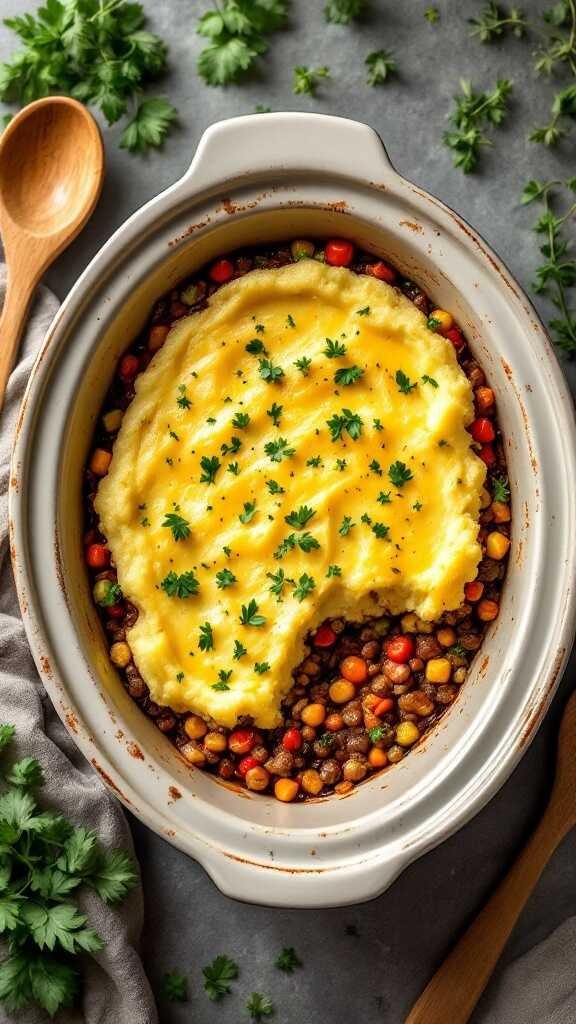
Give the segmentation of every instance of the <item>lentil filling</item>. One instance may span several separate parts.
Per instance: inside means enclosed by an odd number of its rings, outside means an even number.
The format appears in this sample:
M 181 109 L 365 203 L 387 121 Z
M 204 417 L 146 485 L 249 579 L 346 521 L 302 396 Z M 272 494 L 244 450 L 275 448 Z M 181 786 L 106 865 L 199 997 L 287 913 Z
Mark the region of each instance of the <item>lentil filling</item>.
M 110 659 L 119 671 L 127 692 L 174 744 L 186 761 L 219 777 L 288 802 L 335 793 L 344 795 L 365 779 L 403 759 L 455 701 L 490 622 L 497 618 L 510 541 L 511 508 L 505 460 L 494 395 L 450 312 L 433 308 L 429 299 L 415 283 L 402 277 L 390 264 L 360 250 L 347 240 L 298 241 L 239 252 L 203 268 L 156 303 L 145 329 L 120 360 L 97 425 L 84 480 L 86 530 L 83 543 L 94 598 L 109 644 Z M 465 603 L 436 622 L 425 622 L 412 613 L 367 619 L 360 623 L 331 618 L 320 625 L 307 638 L 308 654 L 293 671 L 293 687 L 282 702 L 282 725 L 265 731 L 246 718 L 230 729 L 191 713 L 181 714 L 154 702 L 132 656 L 126 633 L 138 619 L 138 609 L 122 596 L 107 540 L 100 531 L 94 504 L 98 483 L 108 473 L 115 438 L 134 393 L 134 382 L 163 344 L 174 322 L 205 307 L 209 296 L 225 283 L 256 268 L 279 268 L 302 259 L 317 259 L 380 279 L 397 288 L 427 317 L 428 328 L 449 339 L 473 391 L 476 417 L 469 428 L 474 448 L 487 467 L 487 501 L 480 515 L 479 541 L 483 552 L 476 579 L 465 586 Z

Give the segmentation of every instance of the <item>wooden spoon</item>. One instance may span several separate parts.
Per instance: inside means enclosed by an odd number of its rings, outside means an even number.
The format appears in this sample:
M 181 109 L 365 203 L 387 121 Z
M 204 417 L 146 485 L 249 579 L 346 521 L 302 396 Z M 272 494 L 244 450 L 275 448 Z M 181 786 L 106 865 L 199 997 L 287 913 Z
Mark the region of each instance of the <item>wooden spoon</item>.
M 547 808 L 538 826 L 513 866 L 488 902 L 440 967 L 406 1018 L 405 1024 L 465 1024 L 469 1019 L 488 981 L 518 918 L 550 858 L 561 841 L 576 823 L 576 693 L 573 693 L 566 706 L 560 729 L 555 782 Z
M 102 187 L 104 163 L 102 139 L 94 119 L 78 101 L 64 97 L 49 97 L 30 104 L 16 115 L 0 138 L 0 228 L 8 271 L 6 293 L 0 323 L 0 410 L 2 406 L 9 374 L 14 363 L 28 308 L 35 288 L 45 270 L 79 233 L 93 211 Z

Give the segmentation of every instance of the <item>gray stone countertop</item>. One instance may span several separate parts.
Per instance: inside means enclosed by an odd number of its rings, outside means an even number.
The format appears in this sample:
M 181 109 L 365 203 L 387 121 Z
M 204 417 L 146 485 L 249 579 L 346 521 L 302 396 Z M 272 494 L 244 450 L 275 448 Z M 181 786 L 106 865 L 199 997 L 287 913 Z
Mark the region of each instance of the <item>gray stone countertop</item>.
M 106 129 L 107 173 L 102 199 L 87 229 L 47 274 L 47 283 L 62 298 L 99 246 L 130 213 L 185 172 L 204 128 L 215 120 L 253 111 L 257 103 L 276 109 L 318 110 L 366 121 L 378 130 L 398 171 L 447 202 L 480 231 L 527 289 L 539 259 L 531 226 L 536 214 L 518 203 L 522 187 L 529 178 L 565 178 L 574 173 L 574 138 L 554 152 L 526 141 L 530 127 L 545 120 L 554 86 L 535 77 L 531 57 L 537 37 L 482 46 L 470 37 L 466 20 L 483 6 L 473 0 L 437 0 L 442 20 L 433 27 L 424 19 L 425 0 L 372 0 L 373 15 L 360 25 L 344 28 L 324 24 L 321 0 L 293 0 L 292 27 L 273 38 L 269 55 L 245 84 L 224 90 L 207 88 L 194 72 L 201 41 L 195 34 L 196 17 L 209 6 L 208 0 L 162 0 L 147 4 L 151 27 L 169 42 L 171 71 L 157 91 L 170 97 L 180 110 L 180 126 L 161 151 L 139 160 L 116 148 L 120 129 Z M 231 1024 L 247 1017 L 242 1006 L 253 989 L 269 994 L 276 1004 L 278 1024 L 343 1024 L 360 1019 L 366 1024 L 398 1024 L 459 931 L 479 908 L 509 864 L 542 810 L 552 777 L 555 741 L 562 706 L 573 684 L 576 665 L 573 659 L 548 717 L 516 771 L 492 802 L 457 834 L 407 869 L 387 893 L 371 903 L 339 910 L 275 910 L 240 904 L 220 894 L 201 868 L 135 820 L 131 822 L 144 877 L 146 904 L 144 956 L 151 979 L 156 988 L 164 971 L 179 969 L 190 975 L 189 1003 L 160 1005 L 162 1024 Z M 483 152 L 480 172 L 467 177 L 452 167 L 450 153 L 440 142 L 453 97 L 463 76 L 480 88 L 491 87 L 499 76 L 514 79 L 513 105 L 506 126 L 494 131 L 495 146 Z M 505 953 L 503 964 L 522 954 L 576 910 L 576 836 L 573 832 L 559 849 L 522 916 Z M 202 991 L 201 967 L 224 951 L 242 966 L 235 996 L 214 1006 Z M 394 51 L 400 74 L 385 87 L 366 88 L 363 61 L 367 51 L 384 47 Z M 330 65 L 331 76 L 314 99 L 291 94 L 291 68 L 297 64 Z M 272 959 L 283 946 L 295 946 L 305 966 L 290 977 L 274 969 Z M 2 0 L 2 15 L 22 14 L 33 6 L 29 0 Z M 12 32 L 1 26 L 0 61 L 16 47 Z M 546 3 L 525 0 L 522 5 L 535 24 Z M 546 303 L 537 302 L 545 316 L 551 312 Z M 489 1006 L 490 988 L 482 1005 Z

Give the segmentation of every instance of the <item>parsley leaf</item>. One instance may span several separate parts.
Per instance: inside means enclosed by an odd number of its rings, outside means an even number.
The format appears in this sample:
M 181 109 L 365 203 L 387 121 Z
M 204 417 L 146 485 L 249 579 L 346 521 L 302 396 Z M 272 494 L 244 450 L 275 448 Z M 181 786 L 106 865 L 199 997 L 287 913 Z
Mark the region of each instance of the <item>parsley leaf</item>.
M 166 973 L 163 977 L 160 992 L 160 997 L 170 1002 L 184 1002 L 188 1000 L 187 987 L 187 979 L 185 975 L 175 971 L 176 972 Z
M 293 511 L 285 516 L 285 522 L 289 525 L 301 531 L 315 515 L 315 510 L 303 504 L 297 511 Z
M 430 384 L 433 388 L 437 389 L 439 386 L 437 381 L 432 377 L 427 374 L 423 374 L 421 378 L 422 382 Z
M 297 538 L 297 543 L 301 550 L 306 553 L 314 549 L 320 549 L 320 544 L 307 530 Z
M 510 498 L 510 491 L 508 481 L 505 477 L 494 476 L 492 480 L 492 490 L 493 500 L 498 503 L 508 504 Z
M 285 493 L 284 488 L 279 485 L 274 479 L 270 479 L 265 481 L 265 482 L 270 494 L 272 495 Z
M 210 622 L 206 622 L 199 627 L 199 640 L 198 645 L 200 650 L 207 651 L 214 648 L 213 630 Z
M 250 415 L 244 412 L 239 412 L 235 414 L 232 420 L 232 424 L 235 428 L 240 429 L 245 429 L 249 425 L 250 421 Z
M 327 358 L 336 358 L 344 356 L 347 350 L 345 345 L 326 337 L 326 344 L 323 353 Z
M 257 1022 L 261 1021 L 266 1017 L 272 1016 L 274 1012 L 274 1007 L 272 1001 L 266 996 L 257 992 L 253 992 L 246 1004 L 246 1009 L 251 1019 Z
M 379 522 L 374 522 L 371 526 L 372 531 L 378 539 L 387 539 L 389 532 L 390 528 L 386 525 Z
M 302 373 L 303 376 L 308 376 L 310 368 L 312 362 L 310 358 L 305 356 L 296 360 L 294 364 L 298 370 Z
M 428 6 L 424 12 L 424 16 L 430 24 L 435 24 L 439 21 L 440 17 L 440 13 L 437 7 L 433 6 Z
M 370 462 L 369 467 L 370 471 L 381 477 L 383 472 L 380 464 L 378 460 L 374 459 Z
M 276 573 L 267 572 L 267 576 L 272 582 L 269 588 L 270 592 L 276 596 L 278 604 L 282 602 L 282 595 L 284 587 L 288 584 L 294 582 L 287 577 L 286 577 L 283 569 L 279 569 Z
M 279 969 L 289 974 L 293 972 L 295 968 L 302 966 L 302 963 L 293 947 L 284 947 L 275 962 L 275 966 Z
M 266 411 L 268 416 L 272 419 L 273 425 L 278 428 L 280 424 L 280 419 L 283 409 L 283 407 L 274 402 L 271 407 L 271 408 Z
M 254 671 L 258 674 L 262 675 L 267 673 L 270 669 L 270 664 L 266 661 L 259 663 L 257 661 L 254 665 Z
M 362 430 L 362 421 L 360 416 L 348 409 L 343 409 L 341 415 L 334 414 L 326 423 L 330 430 L 332 441 L 336 441 L 342 438 L 343 431 L 346 431 L 352 440 L 356 440 L 360 437 Z
M 380 491 L 378 495 L 377 500 L 382 505 L 391 503 L 391 497 L 389 492 Z
M 230 986 L 229 982 L 236 979 L 239 974 L 239 968 L 231 959 L 224 955 L 220 955 L 215 958 L 211 964 L 203 968 L 204 982 L 204 987 L 209 998 L 213 1001 L 219 1001 L 222 997 L 230 992 Z
M 166 513 L 162 526 L 171 529 L 174 541 L 187 540 L 191 533 L 190 527 L 188 521 L 177 513 Z
M 414 477 L 410 469 L 408 469 L 404 463 L 400 461 L 397 461 L 389 467 L 388 474 L 391 483 L 400 488 Z
M 200 482 L 211 484 L 215 482 L 216 474 L 221 465 L 220 461 L 217 456 L 203 456 L 200 461 L 200 465 L 203 472 L 200 478 Z
M 261 359 L 259 362 L 259 373 L 261 378 L 268 383 L 278 383 L 284 375 L 284 371 L 280 366 L 276 365 L 270 359 Z
M 300 576 L 300 577 L 293 591 L 293 596 L 301 603 L 315 588 L 315 581 L 312 577 L 305 573 Z
M 198 594 L 199 585 L 199 581 L 191 570 L 178 575 L 175 571 L 170 571 L 162 581 L 160 585 L 162 589 L 170 597 L 186 598 Z
M 251 354 L 255 355 L 262 354 L 266 354 L 266 350 L 263 343 L 260 339 L 256 338 L 246 344 L 245 350 Z
M 354 384 L 363 376 L 364 370 L 355 365 L 351 367 L 344 367 L 337 370 L 334 376 L 334 381 L 336 385 L 348 386 Z
M 280 463 L 285 458 L 290 458 L 294 456 L 296 450 L 290 447 L 286 438 L 281 437 L 265 444 L 264 451 L 268 455 L 272 462 Z
M 473 28 L 470 35 L 477 37 L 483 43 L 488 43 L 503 36 L 507 31 L 519 38 L 523 35 L 527 27 L 527 21 L 522 11 L 513 5 L 508 11 L 501 5 L 497 4 L 494 0 L 490 0 L 476 18 L 469 19 Z
M 417 387 L 417 382 L 411 383 L 409 378 L 401 369 L 397 369 L 395 376 L 395 379 L 398 389 L 401 393 L 406 395 L 410 393 L 413 389 Z
M 251 599 L 247 605 L 242 605 L 239 620 L 242 625 L 257 627 L 263 626 L 267 621 L 266 617 L 258 613 L 258 605 L 255 599 Z
M 238 518 L 243 524 L 247 524 L 253 520 L 256 510 L 256 502 L 244 502 L 243 508 L 243 512 L 239 514 Z
M 355 525 L 352 521 L 351 516 L 345 515 L 340 526 L 338 531 L 341 536 L 347 536 Z
M 367 7 L 367 0 L 328 0 L 324 10 L 326 21 L 336 24 L 347 25 L 353 20 L 360 17 Z
M 357 310 L 356 313 L 359 316 L 365 316 L 369 315 L 371 311 L 371 306 L 367 306 Z
M 449 115 L 452 127 L 444 133 L 443 141 L 453 152 L 453 165 L 466 173 L 473 171 L 478 163 L 481 147 L 492 144 L 485 134 L 485 128 L 489 126 L 498 126 L 502 124 L 508 112 L 507 103 L 512 87 L 511 81 L 499 78 L 492 92 L 475 94 L 469 81 L 464 80 L 460 82 L 462 94 L 455 97 L 455 110 Z
M 317 89 L 321 80 L 330 77 L 330 72 L 328 66 L 323 66 L 314 68 L 310 68 L 304 65 L 299 65 L 294 68 L 293 75 L 293 90 L 294 94 L 306 94 L 312 96 L 316 95 Z
M 163 98 L 150 98 L 139 103 L 135 114 L 122 134 L 119 145 L 132 153 L 145 153 L 148 149 L 161 147 L 172 125 L 177 119 L 177 112 L 175 107 Z
M 232 571 L 226 568 L 216 573 L 217 589 L 225 589 L 237 582 L 237 578 Z
M 342 570 L 340 566 L 336 564 L 330 564 L 327 571 L 326 576 L 327 578 L 336 577 L 340 577 L 342 574 Z
M 390 51 L 382 49 L 368 54 L 364 62 L 368 68 L 367 81 L 368 86 L 374 86 L 385 83 L 397 71 L 397 67 L 395 59 Z

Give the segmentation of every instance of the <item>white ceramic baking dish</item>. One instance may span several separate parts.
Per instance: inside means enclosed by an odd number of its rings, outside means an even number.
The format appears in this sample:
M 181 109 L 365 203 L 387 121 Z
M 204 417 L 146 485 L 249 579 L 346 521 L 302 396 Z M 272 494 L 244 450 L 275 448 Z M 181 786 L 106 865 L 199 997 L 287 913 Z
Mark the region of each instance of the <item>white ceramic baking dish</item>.
M 456 830 L 486 803 L 513 770 L 547 709 L 564 665 L 574 626 L 576 439 L 571 400 L 548 340 L 532 306 L 496 256 L 460 217 L 395 172 L 376 133 L 363 124 L 331 117 L 291 113 L 244 117 L 216 124 L 207 131 L 185 176 L 129 219 L 105 245 L 75 285 L 53 323 L 30 380 L 16 437 L 11 488 L 12 539 L 15 575 L 29 640 L 46 688 L 81 750 L 120 799 L 152 828 L 199 861 L 222 891 L 241 899 L 282 906 L 330 906 L 365 900 L 382 892 L 408 863 Z M 95 420 L 118 357 L 142 325 L 155 299 L 206 260 L 244 244 L 309 235 L 350 237 L 374 253 L 384 254 L 460 320 L 496 394 L 509 464 L 514 510 L 513 544 L 500 617 L 491 629 L 456 704 L 405 761 L 355 789 L 350 796 L 286 806 L 261 795 L 236 791 L 185 765 L 170 744 L 127 696 L 108 659 L 105 640 L 92 603 L 82 557 L 81 476 Z

